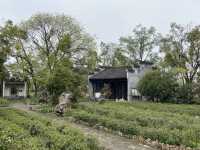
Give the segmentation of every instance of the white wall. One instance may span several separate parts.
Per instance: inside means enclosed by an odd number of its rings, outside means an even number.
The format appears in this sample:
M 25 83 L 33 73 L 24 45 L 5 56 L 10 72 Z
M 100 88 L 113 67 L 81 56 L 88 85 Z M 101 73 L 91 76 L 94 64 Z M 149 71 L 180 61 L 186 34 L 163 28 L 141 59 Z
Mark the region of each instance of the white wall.
M 152 66 L 150 65 L 141 65 L 140 69 L 135 69 L 135 71 L 133 72 L 128 71 L 127 73 L 128 87 L 128 91 L 127 89 L 128 93 L 128 101 L 130 101 L 132 97 L 132 89 L 137 89 L 137 85 L 139 81 L 148 71 L 152 70 Z
M 10 88 L 9 87 L 5 87 L 4 90 L 4 97 L 10 96 Z

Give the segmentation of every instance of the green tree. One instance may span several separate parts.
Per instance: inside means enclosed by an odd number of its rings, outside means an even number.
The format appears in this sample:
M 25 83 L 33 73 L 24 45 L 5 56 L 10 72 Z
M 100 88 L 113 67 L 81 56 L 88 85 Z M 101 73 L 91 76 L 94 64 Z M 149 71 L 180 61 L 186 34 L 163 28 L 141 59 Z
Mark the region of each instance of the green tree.
M 5 25 L 1 27 L 0 28 L 0 79 L 4 78 L 5 76 L 6 69 L 4 65 L 7 59 L 10 55 L 12 51 L 12 49 L 16 48 L 19 41 L 19 39 L 26 39 L 26 33 L 22 30 L 21 30 L 15 25 L 13 25 L 13 22 L 9 20 L 5 23 Z
M 4 54 L 5 58 L 6 57 L 6 53 L 8 54 L 9 52 L 9 56 L 10 56 L 16 59 L 14 63 L 7 66 L 7 67 L 12 74 L 15 75 L 19 76 L 30 83 L 29 81 L 29 77 L 34 79 L 33 76 L 34 72 L 34 68 L 32 63 L 33 55 L 31 52 L 26 52 L 24 47 L 22 43 L 27 40 L 27 34 L 24 30 L 20 29 L 17 25 L 14 25 L 12 21 L 7 21 L 5 25 L 1 28 L 1 49 Z M 35 80 L 33 80 L 33 83 L 35 83 Z M 31 84 L 28 84 L 28 88 L 29 86 Z
M 176 23 L 172 23 L 170 32 L 166 37 L 162 38 L 160 45 L 160 50 L 164 53 L 165 57 L 164 62 L 166 68 L 176 70 L 177 72 L 178 80 L 179 78 L 182 82 L 182 86 L 185 87 L 190 87 L 190 89 L 186 91 L 190 92 L 189 93 L 185 93 L 186 95 L 190 95 L 189 99 L 191 100 L 193 96 L 192 92 L 193 90 L 192 88 L 193 84 L 197 81 L 195 81 L 198 76 L 200 64 L 200 26 L 197 26 L 192 28 L 188 26 L 184 27 L 185 26 L 177 25 Z
M 63 92 L 67 92 L 65 91 L 72 93 L 73 99 L 73 101 L 77 101 L 78 99 L 78 98 L 82 97 L 81 92 L 82 94 L 83 88 L 82 90 L 84 80 L 81 75 L 80 75 L 76 72 L 73 70 L 73 66 L 69 59 L 65 59 L 67 58 L 64 59 L 58 63 L 53 74 L 50 77 L 48 81 L 47 88 L 49 92 L 52 97 L 52 100 L 53 104 L 57 104 L 58 102 L 58 96 Z
M 175 78 L 174 78 L 172 74 L 164 72 L 158 71 L 160 70 L 154 70 L 156 71 L 151 71 L 146 74 L 139 82 L 138 85 L 138 89 L 141 94 L 141 95 L 145 96 L 149 99 L 155 101 L 160 101 L 162 102 L 171 101 L 175 99 L 175 94 L 178 87 L 178 85 Z
M 52 73 L 54 70 L 57 63 L 61 60 L 66 57 L 70 59 L 74 64 L 78 65 L 83 56 L 90 50 L 95 50 L 95 43 L 92 37 L 85 32 L 78 23 L 77 21 L 70 17 L 65 15 L 54 15 L 48 14 L 42 13 L 44 14 L 37 14 L 33 16 L 28 20 L 22 23 L 22 27 L 28 34 L 28 38 L 29 42 L 27 44 L 37 51 L 39 59 L 42 60 L 41 65 L 47 67 L 49 72 Z
M 92 37 L 85 32 L 76 20 L 68 16 L 64 15 L 55 15 L 43 13 L 40 13 L 33 16 L 29 19 L 21 23 L 18 28 L 26 33 L 26 39 L 19 39 L 16 43 L 17 46 L 12 49 L 12 55 L 15 59 L 14 64 L 10 65 L 13 71 L 17 70 L 23 75 L 30 79 L 30 83 L 33 84 L 35 95 L 37 95 L 37 92 L 41 85 L 44 86 L 48 84 L 49 78 L 56 72 L 59 65 L 64 59 L 68 59 L 73 64 L 73 68 L 82 67 L 90 68 L 94 68 L 95 64 L 95 60 L 88 57 L 91 53 L 95 55 L 96 45 Z
M 180 25 L 173 23 L 171 26 L 170 34 L 165 37 L 161 40 L 161 44 L 160 48 L 163 53 L 164 51 L 165 57 L 165 63 L 171 67 L 179 69 L 181 77 L 185 80 L 182 80 L 188 84 L 193 82 L 198 72 L 198 70 L 200 66 L 200 26 L 197 26 L 192 29 L 188 29 L 188 27 L 184 27 Z
M 100 51 L 101 49 L 100 58 L 100 64 L 104 66 L 110 66 L 114 67 L 123 66 L 128 66 L 130 65 L 129 60 L 126 56 L 126 52 L 120 47 L 120 45 L 113 43 L 107 43 L 101 42 L 101 47 Z
M 120 38 L 120 42 L 123 48 L 126 49 L 127 49 L 127 53 L 129 57 L 133 64 L 137 62 L 144 61 L 153 61 L 157 58 L 156 53 L 153 52 L 153 50 L 157 44 L 158 39 L 159 35 L 154 27 L 147 28 L 142 26 L 143 25 L 137 25 L 133 31 L 133 34 L 127 37 L 122 37 Z

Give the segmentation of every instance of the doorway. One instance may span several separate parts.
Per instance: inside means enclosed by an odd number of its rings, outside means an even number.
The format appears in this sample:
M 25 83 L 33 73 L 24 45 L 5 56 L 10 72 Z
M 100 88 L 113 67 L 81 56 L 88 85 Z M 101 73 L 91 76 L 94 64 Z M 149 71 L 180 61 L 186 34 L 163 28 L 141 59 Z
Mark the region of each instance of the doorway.
M 11 96 L 17 96 L 17 88 L 15 87 L 11 87 Z

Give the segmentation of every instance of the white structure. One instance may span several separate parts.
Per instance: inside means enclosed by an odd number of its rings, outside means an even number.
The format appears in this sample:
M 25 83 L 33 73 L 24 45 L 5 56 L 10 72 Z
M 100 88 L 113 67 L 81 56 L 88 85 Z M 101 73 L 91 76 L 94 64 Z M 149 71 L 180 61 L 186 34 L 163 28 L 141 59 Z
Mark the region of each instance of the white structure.
M 19 81 L 13 80 L 6 80 L 5 82 L 4 80 L 2 84 L 4 84 L 0 87 L 2 87 L 2 97 L 10 99 L 17 99 L 26 98 L 27 96 L 27 85 L 25 81 L 21 81 L 17 80 Z

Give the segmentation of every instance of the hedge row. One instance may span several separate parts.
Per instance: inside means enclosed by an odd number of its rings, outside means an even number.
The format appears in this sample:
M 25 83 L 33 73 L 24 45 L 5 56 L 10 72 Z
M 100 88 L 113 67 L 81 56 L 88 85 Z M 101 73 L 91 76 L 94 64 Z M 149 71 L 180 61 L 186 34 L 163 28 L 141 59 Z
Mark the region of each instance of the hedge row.
M 190 115 L 184 114 L 186 113 L 181 114 L 179 108 L 177 108 L 178 113 L 167 111 L 161 111 L 161 109 L 153 109 L 155 110 L 149 108 L 145 109 L 138 106 L 134 107 L 134 103 L 121 103 L 109 102 L 102 104 L 94 103 L 90 103 L 80 104 L 75 107 L 70 114 L 71 115 L 78 120 L 81 120 L 87 122 L 92 126 L 97 124 L 99 125 L 115 131 L 119 131 L 126 135 L 132 136 L 133 135 L 138 135 L 154 140 L 158 140 L 163 143 L 177 145 L 184 145 L 192 147 L 200 147 L 200 118 Z M 148 104 L 150 103 L 142 103 L 143 107 L 149 107 Z M 164 104 L 162 106 L 164 109 Z M 176 109 L 176 107 L 173 108 Z
M 100 149 L 96 143 L 95 139 L 89 137 L 85 137 L 85 136 L 75 129 L 67 125 L 63 126 L 58 126 L 52 123 L 50 120 L 46 119 L 19 111 L 11 109 L 0 109 L 0 149 L 3 150 L 13 149 L 20 150 L 45 150 L 49 149 L 56 150 L 96 150 Z

